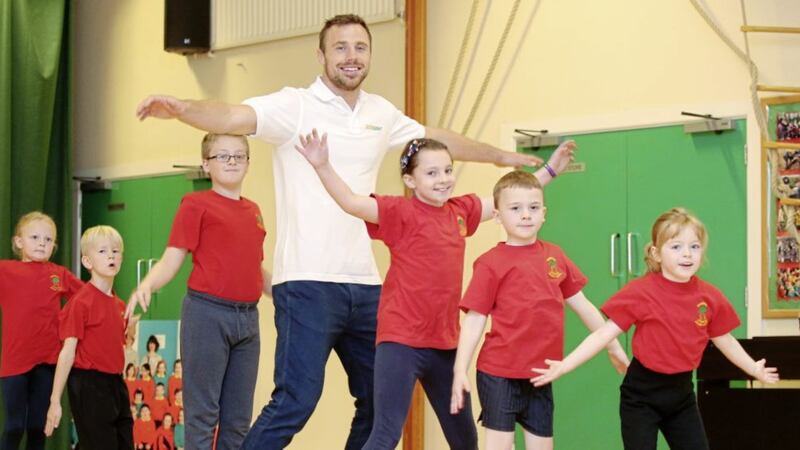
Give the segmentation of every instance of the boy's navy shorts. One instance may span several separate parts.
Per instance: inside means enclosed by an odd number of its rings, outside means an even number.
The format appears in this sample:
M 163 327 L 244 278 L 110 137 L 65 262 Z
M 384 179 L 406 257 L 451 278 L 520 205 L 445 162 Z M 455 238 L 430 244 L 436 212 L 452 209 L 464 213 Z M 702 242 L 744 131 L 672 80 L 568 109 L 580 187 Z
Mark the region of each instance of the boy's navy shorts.
M 493 376 L 478 370 L 477 375 L 477 389 L 482 410 L 478 420 L 487 428 L 498 431 L 513 432 L 515 428 L 515 423 L 519 423 L 525 430 L 539 437 L 553 437 L 553 415 L 554 407 L 551 384 L 538 388 L 533 386 L 528 379 L 512 379 Z

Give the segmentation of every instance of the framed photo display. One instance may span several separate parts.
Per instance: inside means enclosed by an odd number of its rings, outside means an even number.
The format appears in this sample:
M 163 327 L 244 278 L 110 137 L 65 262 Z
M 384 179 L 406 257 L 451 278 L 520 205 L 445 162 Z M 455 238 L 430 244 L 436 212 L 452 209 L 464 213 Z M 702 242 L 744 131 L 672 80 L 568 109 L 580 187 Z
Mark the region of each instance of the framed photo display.
M 785 318 L 800 317 L 800 95 L 762 98 L 762 105 L 766 113 L 768 125 L 767 139 L 762 140 L 762 192 L 763 196 L 762 282 L 763 289 L 762 302 L 762 314 L 764 318 Z

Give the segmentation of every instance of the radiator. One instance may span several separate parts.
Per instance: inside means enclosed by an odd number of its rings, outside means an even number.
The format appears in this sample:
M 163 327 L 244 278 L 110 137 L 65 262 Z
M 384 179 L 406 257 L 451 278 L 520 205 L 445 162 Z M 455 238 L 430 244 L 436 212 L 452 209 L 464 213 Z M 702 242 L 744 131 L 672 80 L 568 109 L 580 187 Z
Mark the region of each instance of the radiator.
M 325 20 L 338 14 L 350 13 L 359 14 L 368 24 L 391 20 L 399 16 L 403 2 L 399 0 L 211 0 L 211 18 L 212 50 L 217 50 L 265 42 L 273 40 L 318 33 Z

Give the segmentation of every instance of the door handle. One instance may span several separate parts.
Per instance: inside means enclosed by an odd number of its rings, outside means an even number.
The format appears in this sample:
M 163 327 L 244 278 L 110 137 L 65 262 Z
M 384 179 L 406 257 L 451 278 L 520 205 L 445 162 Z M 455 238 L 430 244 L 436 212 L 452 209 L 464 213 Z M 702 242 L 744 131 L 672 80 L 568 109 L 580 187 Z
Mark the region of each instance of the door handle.
M 636 276 L 640 276 L 641 274 L 634 270 L 633 264 L 634 246 L 633 247 L 634 240 L 638 241 L 639 234 L 632 232 L 628 232 L 626 236 L 627 244 L 627 269 L 628 275 Z M 633 239 L 635 235 L 637 239 Z
M 612 233 L 610 236 L 610 273 L 612 277 L 616 278 L 620 276 L 620 274 L 617 270 L 618 265 L 616 252 L 617 242 L 619 241 L 620 235 L 619 233 Z
M 137 259 L 136 262 L 136 288 L 137 286 L 137 289 L 141 282 L 142 278 L 142 264 L 146 261 L 143 259 Z

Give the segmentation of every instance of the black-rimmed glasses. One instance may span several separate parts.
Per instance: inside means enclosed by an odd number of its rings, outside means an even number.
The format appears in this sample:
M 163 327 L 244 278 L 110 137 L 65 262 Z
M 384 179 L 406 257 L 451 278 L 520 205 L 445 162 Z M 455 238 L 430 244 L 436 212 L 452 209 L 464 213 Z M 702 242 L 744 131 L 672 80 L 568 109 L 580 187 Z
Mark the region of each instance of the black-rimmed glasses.
M 221 154 L 210 156 L 205 160 L 212 160 L 216 159 L 218 161 L 222 163 L 228 163 L 232 159 L 237 163 L 243 163 L 250 160 L 248 154 L 231 154 L 221 153 Z

